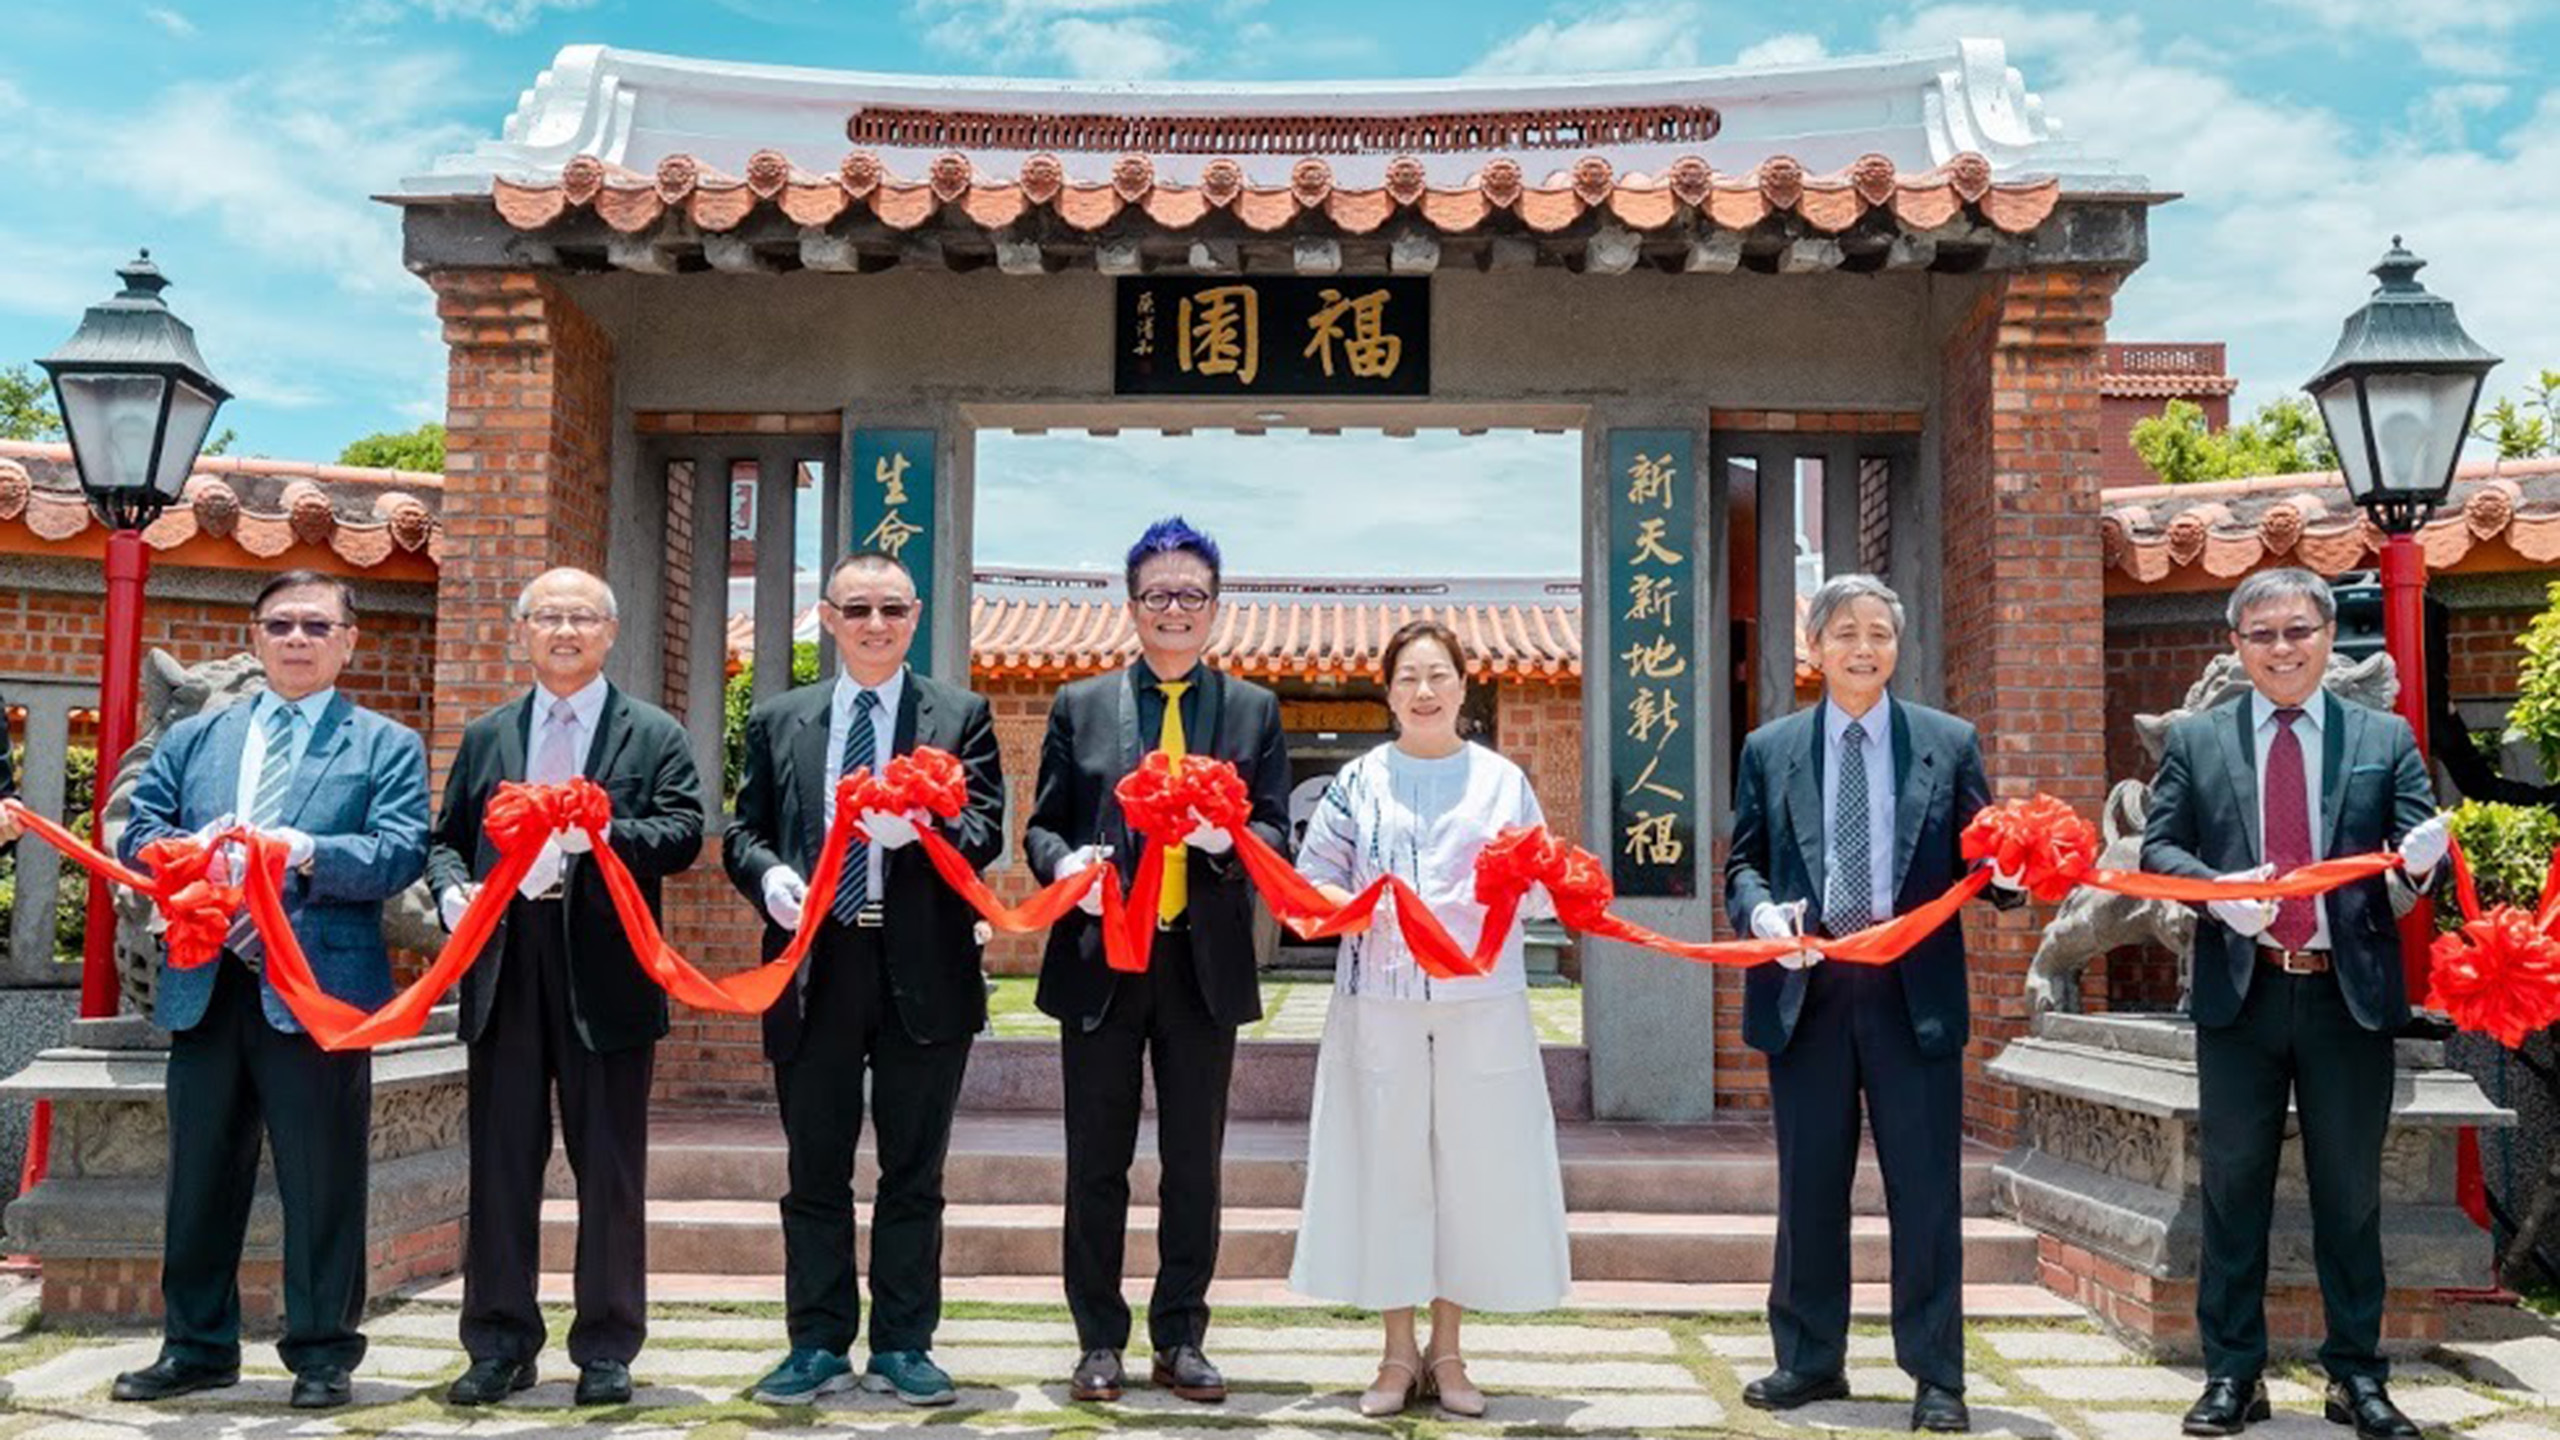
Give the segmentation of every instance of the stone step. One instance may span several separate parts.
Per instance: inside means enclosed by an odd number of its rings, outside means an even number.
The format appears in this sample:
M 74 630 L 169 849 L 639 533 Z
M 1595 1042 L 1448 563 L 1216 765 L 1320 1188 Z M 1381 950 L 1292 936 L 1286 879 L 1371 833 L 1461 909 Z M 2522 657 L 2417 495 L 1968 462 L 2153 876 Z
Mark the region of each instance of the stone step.
M 973 1042 L 963 1082 L 961 1108 L 967 1112 L 1055 1112 L 1062 1104 L 1057 1040 L 1050 1037 L 982 1037 Z M 1306 1119 L 1312 1095 L 1317 1047 L 1315 1041 L 1255 1040 L 1237 1045 L 1229 1098 L 1230 1119 Z M 1590 1054 L 1584 1046 L 1547 1045 L 1542 1048 L 1551 1103 L 1559 1120 L 1590 1118 Z M 1145 1105 L 1153 1112 L 1152 1078 L 1145 1086 Z
M 1584 1211 L 1567 1216 L 1574 1274 L 1593 1281 L 1765 1284 L 1770 1275 L 1775 1216 Z M 648 1206 L 650 1263 L 659 1270 L 739 1275 L 778 1274 L 784 1261 L 777 1209 L 769 1200 L 654 1200 Z M 945 1213 L 943 1272 L 953 1276 L 1039 1276 L 1058 1272 L 1063 1212 L 1056 1204 L 950 1204 Z M 1219 1274 L 1240 1280 L 1286 1277 L 1301 1216 L 1297 1208 L 1227 1205 L 1223 1213 Z M 2037 1236 L 2019 1225 L 1987 1216 L 1963 1220 L 1966 1277 L 1978 1283 L 2026 1284 L 2038 1277 Z M 1853 1217 L 1850 1240 L 1853 1280 L 1880 1281 L 1887 1277 L 1888 1228 L 1882 1216 Z M 542 1266 L 567 1269 L 575 1253 L 575 1202 L 549 1199 L 543 1207 Z M 1126 1267 L 1131 1274 L 1150 1274 L 1156 1267 L 1154 1207 L 1131 1207 Z M 858 1233 L 868 1236 L 869 1205 L 856 1206 Z
M 1770 1214 L 1777 1208 L 1775 1144 L 1766 1122 L 1736 1121 L 1694 1125 L 1652 1125 L 1583 1121 L 1558 1124 L 1567 1206 L 1573 1211 Z M 778 1120 L 770 1114 L 662 1116 L 652 1124 L 649 1190 L 654 1199 L 775 1201 L 787 1187 L 787 1157 Z M 1063 1120 L 1055 1114 L 963 1114 L 956 1118 L 945 1174 L 946 1199 L 957 1204 L 1055 1203 L 1064 1193 Z M 1301 1203 L 1308 1135 L 1303 1121 L 1241 1120 L 1229 1124 L 1222 1191 L 1231 1206 L 1290 1208 Z M 1967 1144 L 1962 1169 L 1965 1213 L 1990 1215 L 1993 1168 L 2003 1153 L 1990 1145 Z M 1152 1196 L 1157 1184 L 1154 1125 L 1143 1121 L 1131 1193 Z M 1864 1157 L 1853 1189 L 1853 1210 L 1882 1214 L 1882 1182 L 1870 1155 Z M 856 1194 L 873 1194 L 877 1166 L 867 1132 L 857 1163 Z M 564 1156 L 554 1154 L 546 1194 L 561 1199 L 575 1194 Z

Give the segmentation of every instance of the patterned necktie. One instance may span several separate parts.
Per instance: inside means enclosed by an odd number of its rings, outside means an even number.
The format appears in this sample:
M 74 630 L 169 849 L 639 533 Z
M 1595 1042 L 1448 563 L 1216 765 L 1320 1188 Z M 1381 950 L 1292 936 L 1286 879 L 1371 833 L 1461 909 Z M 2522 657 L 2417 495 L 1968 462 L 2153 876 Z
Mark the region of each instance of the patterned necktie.
M 1159 920 L 1168 923 L 1182 916 L 1187 906 L 1187 846 L 1175 845 L 1164 860 L 1159 903 Z M 1165 709 L 1159 737 L 1159 748 L 1170 757 L 1178 759 L 1188 753 L 1179 704 L 1191 681 L 1159 681 L 1159 687 L 1164 697 Z
M 542 745 L 528 773 L 528 782 L 535 784 L 560 784 L 575 778 L 577 773 L 575 751 L 578 729 L 575 709 L 568 699 L 555 699 L 550 707 L 548 724 Z
M 2305 712 L 2299 707 L 2280 707 L 2273 712 L 2278 728 L 2270 743 L 2263 789 L 2264 858 L 2279 877 L 2313 861 L 2306 766 L 2300 737 L 2294 728 Z M 2316 900 L 2308 896 L 2282 900 L 2267 935 L 2279 948 L 2301 949 L 2313 938 L 2317 925 Z
M 850 927 L 868 901 L 868 844 L 857 834 L 849 839 L 838 889 L 831 912 L 837 921 Z M 847 775 L 873 764 L 876 741 L 874 712 L 880 703 L 877 692 L 858 689 L 839 774 Z
M 1868 774 L 1863 748 L 1867 736 L 1860 722 L 1853 720 L 1841 731 L 1829 882 L 1823 911 L 1826 927 L 1835 938 L 1862 928 L 1874 921 L 1871 887 Z
M 282 825 L 293 784 L 292 750 L 301 719 L 298 707 L 285 703 L 270 713 L 258 783 L 248 822 L 253 829 L 270 830 Z M 228 947 L 254 970 L 262 967 L 263 945 L 245 905 L 235 918 L 225 940 Z

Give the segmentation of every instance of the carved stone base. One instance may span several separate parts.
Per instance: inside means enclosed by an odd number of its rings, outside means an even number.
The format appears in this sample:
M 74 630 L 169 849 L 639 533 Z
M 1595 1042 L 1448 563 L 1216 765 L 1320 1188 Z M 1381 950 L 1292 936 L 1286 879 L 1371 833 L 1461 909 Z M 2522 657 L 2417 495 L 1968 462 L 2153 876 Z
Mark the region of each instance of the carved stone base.
M 2022 1142 L 1994 1171 L 1994 1207 L 2040 1232 L 2045 1285 L 2085 1306 L 2129 1343 L 2164 1357 L 2190 1358 L 2198 1352 L 2194 1312 L 2202 1219 L 2193 1026 L 2181 1017 L 2048 1014 L 1992 1063 L 1990 1072 L 2020 1088 Z M 2382 1227 L 2389 1292 L 2385 1320 L 2386 1348 L 2413 1353 L 2441 1338 L 2442 1315 L 2431 1299 L 2434 1289 L 2487 1284 L 2492 1242 L 2455 1204 L 2456 1146 L 2460 1127 L 2511 1125 L 2514 1115 L 2490 1104 L 2467 1074 L 2444 1068 L 2441 1045 L 2403 1040 L 2382 1169 Z M 2279 1355 L 2309 1355 L 2324 1335 L 2300 1145 L 2290 1129 L 2279 1171 L 2270 1249 L 2268 1310 L 2271 1340 Z
M 43 1267 L 42 1312 L 63 1320 L 145 1320 L 157 1316 L 165 1205 L 167 1036 L 139 1017 L 75 1021 L 66 1044 L 43 1052 L 25 1069 L 0 1084 L 0 1093 L 53 1101 L 54 1126 L 47 1177 L 0 1215 L 10 1251 L 37 1256 Z M 467 1063 L 450 1008 L 438 1011 L 420 1039 L 382 1047 L 375 1053 L 368 1223 L 368 1294 L 379 1295 L 409 1282 L 448 1275 L 458 1270 L 468 1192 L 465 1135 Z M 279 1305 L 282 1220 L 270 1163 L 263 1160 L 240 1272 L 244 1318 L 272 1321 Z

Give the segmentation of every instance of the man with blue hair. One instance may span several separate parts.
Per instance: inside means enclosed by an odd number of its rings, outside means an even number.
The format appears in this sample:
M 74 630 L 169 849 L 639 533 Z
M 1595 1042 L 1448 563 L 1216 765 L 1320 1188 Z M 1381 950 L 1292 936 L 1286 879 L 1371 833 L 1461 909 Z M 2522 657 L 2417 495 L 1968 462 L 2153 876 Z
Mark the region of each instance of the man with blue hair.
M 1037 991 L 1038 1008 L 1060 1021 L 1067 1150 L 1064 1281 L 1083 1353 L 1070 1382 L 1075 1400 L 1118 1400 L 1132 1315 L 1121 1291 L 1129 1186 L 1142 1105 L 1142 1065 L 1153 1056 L 1160 1165 L 1157 1276 L 1149 1307 L 1153 1383 L 1187 1400 L 1222 1402 L 1226 1385 L 1202 1352 L 1219 1237 L 1222 1149 L 1237 1028 L 1261 1017 L 1252 923 L 1253 895 L 1228 832 L 1203 823 L 1167 858 L 1149 969 L 1139 976 L 1114 973 L 1104 959 L 1098 889 L 1050 932 Z M 1106 859 L 1131 880 L 1144 843 L 1121 815 L 1114 789 L 1150 749 L 1229 760 L 1251 793 L 1250 827 L 1270 846 L 1287 845 L 1289 768 L 1275 695 L 1203 662 L 1218 616 L 1220 557 L 1216 543 L 1175 516 L 1151 524 L 1126 557 L 1127 606 L 1143 652 L 1135 665 L 1063 687 L 1051 708 L 1025 844 L 1029 866 L 1043 884 Z

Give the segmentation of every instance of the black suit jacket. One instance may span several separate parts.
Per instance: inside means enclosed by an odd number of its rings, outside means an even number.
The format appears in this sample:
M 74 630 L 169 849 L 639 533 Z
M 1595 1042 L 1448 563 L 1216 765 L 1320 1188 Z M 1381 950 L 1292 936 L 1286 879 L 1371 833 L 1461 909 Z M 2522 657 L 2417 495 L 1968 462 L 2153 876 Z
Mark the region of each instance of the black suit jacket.
M 764 916 L 763 878 L 775 865 L 789 865 L 806 880 L 813 877 L 825 834 L 827 797 L 837 782 L 827 752 L 835 680 L 779 694 L 756 708 L 747 722 L 743 782 L 724 841 L 724 864 L 731 879 L 765 921 L 762 952 L 769 959 L 787 946 L 790 936 Z M 928 1044 L 973 1036 L 985 1023 L 986 999 L 974 909 L 941 879 L 919 847 L 908 846 L 883 855 L 884 946 L 896 1012 L 911 1038 Z M 967 773 L 968 803 L 941 830 L 972 866 L 981 869 L 1002 852 L 1003 785 L 1001 758 L 986 699 L 909 670 L 905 674 L 889 755 L 931 746 L 956 755 Z M 801 1044 L 806 987 L 815 955 L 763 1019 L 767 1058 L 788 1061 Z M 812 893 L 806 903 L 822 908 L 833 898 Z
M 2156 873 L 2207 878 L 2252 868 L 2262 862 L 2261 814 L 2251 691 L 2236 700 L 2184 718 L 2169 729 L 2146 820 L 2141 864 Z M 2323 693 L 2328 715 L 2321 728 L 2322 788 L 2315 823 L 2326 836 L 2326 856 L 2353 855 L 2392 846 L 2435 812 L 2433 790 L 2412 732 L 2402 718 Z M 2334 970 L 2352 1015 L 2368 1030 L 2396 1030 L 2409 1016 L 2390 882 L 2378 876 L 2323 896 Z M 2258 939 L 2238 936 L 2200 906 L 2189 1011 L 2200 1027 L 2225 1027 L 2237 1019 L 2257 967 Z
M 1114 788 L 1155 747 L 1153 735 L 1141 737 L 1134 667 L 1072 683 L 1059 691 L 1050 715 L 1031 815 L 1023 842 L 1033 875 L 1049 884 L 1067 853 L 1087 844 L 1108 844 L 1125 883 L 1133 879 L 1144 843 L 1121 816 Z M 1276 698 L 1269 690 L 1203 664 L 1196 722 L 1186 726 L 1187 752 L 1234 762 L 1251 798 L 1249 825 L 1273 849 L 1287 853 L 1290 768 Z M 1205 1007 L 1219 1023 L 1241 1026 L 1262 1016 L 1254 954 L 1251 886 L 1235 853 L 1214 857 L 1193 849 L 1189 859 L 1188 903 L 1197 973 Z M 1108 968 L 1097 921 L 1077 910 L 1051 928 L 1035 999 L 1042 1012 L 1071 1024 L 1096 1021 L 1108 1010 L 1119 976 Z
M 609 841 L 657 915 L 662 879 L 688 869 L 698 859 L 706 823 L 700 780 L 685 730 L 669 713 L 609 686 L 583 773 L 606 791 L 614 805 Z M 643 970 L 614 911 L 606 885 L 589 857 L 565 856 L 565 903 L 560 907 L 569 966 L 571 1012 L 579 1035 L 591 1052 L 606 1053 L 654 1041 L 669 1030 L 666 994 Z M 536 691 L 478 716 L 465 729 L 431 838 L 427 872 L 432 892 L 484 879 L 497 864 L 497 850 L 483 829 L 484 809 L 502 782 L 525 780 Z M 465 1042 L 477 1040 L 488 1025 L 517 907 L 511 904 L 480 959 L 462 980 L 460 1030 Z
M 1771 721 L 1747 737 L 1740 760 L 1732 837 L 1725 873 L 1728 916 L 1736 932 L 1749 936 L 1751 913 L 1758 904 L 1806 901 L 1806 932 L 1829 934 L 1823 927 L 1825 703 Z M 1969 872 L 1960 850 L 1961 831 L 1990 800 L 1977 733 L 1969 722 L 1893 696 L 1890 710 L 1896 829 L 1892 893 L 1897 915 L 1939 897 Z M 1970 1008 L 1961 923 L 1952 919 L 1895 962 L 1918 1046 L 1925 1056 L 1960 1054 L 1969 1039 Z M 1810 970 L 1789 970 L 1774 961 L 1750 968 L 1745 977 L 1744 1039 L 1754 1048 L 1773 1055 L 1787 1048 L 1803 1003 Z M 1995 904 L 2014 905 L 2017 897 L 1993 890 Z

